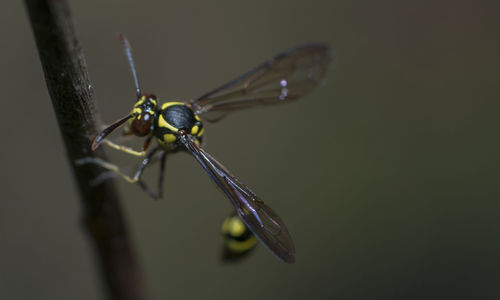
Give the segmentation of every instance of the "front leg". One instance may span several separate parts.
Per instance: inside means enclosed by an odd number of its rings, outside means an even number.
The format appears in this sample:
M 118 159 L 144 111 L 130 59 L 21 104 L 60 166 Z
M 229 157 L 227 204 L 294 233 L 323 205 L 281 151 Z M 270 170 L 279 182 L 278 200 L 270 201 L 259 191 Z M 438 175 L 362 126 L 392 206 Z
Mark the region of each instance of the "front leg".
M 151 139 L 152 139 L 152 135 L 151 135 L 146 138 L 146 139 L 143 145 L 142 151 L 137 151 L 127 146 L 117 144 L 107 139 L 103 140 L 104 143 L 108 146 L 112 148 L 134 156 L 144 157 L 146 154 L 147 148 L 149 147 Z
M 159 147 L 152 149 L 148 154 L 143 160 L 139 168 L 136 172 L 134 176 L 132 177 L 122 172 L 118 166 L 96 157 L 87 157 L 76 160 L 76 165 L 95 164 L 113 172 L 123 178 L 127 181 L 131 183 L 136 183 L 139 181 L 142 174 L 147 165 L 150 163 L 153 156 L 160 148 Z

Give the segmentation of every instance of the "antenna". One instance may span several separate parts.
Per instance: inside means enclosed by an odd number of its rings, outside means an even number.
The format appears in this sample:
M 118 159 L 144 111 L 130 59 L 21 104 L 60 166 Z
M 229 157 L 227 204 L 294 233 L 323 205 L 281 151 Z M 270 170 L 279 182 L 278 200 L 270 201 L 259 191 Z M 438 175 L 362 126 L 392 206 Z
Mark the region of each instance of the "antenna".
M 134 83 L 136 88 L 137 96 L 138 100 L 140 98 L 142 94 L 139 85 L 137 74 L 132 56 L 131 49 L 130 45 L 127 39 L 120 33 L 118 33 L 118 37 L 123 47 L 128 60 L 131 71 L 134 79 Z
M 136 116 L 135 114 L 131 114 L 117 121 L 110 125 L 106 128 L 97 136 L 93 139 L 92 146 L 91 145 L 92 151 L 95 151 L 99 146 L 105 138 L 108 135 L 112 132 L 117 128 L 123 125 L 125 122 L 131 118 Z

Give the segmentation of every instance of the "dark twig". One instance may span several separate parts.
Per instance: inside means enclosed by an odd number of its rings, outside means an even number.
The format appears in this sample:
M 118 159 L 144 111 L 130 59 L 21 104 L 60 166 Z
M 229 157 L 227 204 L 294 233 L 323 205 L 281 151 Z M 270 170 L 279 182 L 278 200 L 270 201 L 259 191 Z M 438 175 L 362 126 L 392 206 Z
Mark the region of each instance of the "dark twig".
M 95 133 L 94 110 L 92 99 L 92 92 L 80 43 L 75 33 L 71 15 L 68 5 L 65 0 L 25 0 L 50 96 L 62 134 L 71 166 L 76 179 L 85 212 L 84 222 L 97 251 L 102 273 L 111 299 L 144 299 L 140 278 L 139 271 L 119 204 L 119 198 L 112 182 L 108 180 L 96 187 L 90 187 L 88 183 L 102 171 L 99 167 L 91 165 L 80 167 L 75 165 L 75 159 L 94 155 L 90 148 L 89 133 Z M 95 155 L 104 158 L 102 152 L 98 150 Z

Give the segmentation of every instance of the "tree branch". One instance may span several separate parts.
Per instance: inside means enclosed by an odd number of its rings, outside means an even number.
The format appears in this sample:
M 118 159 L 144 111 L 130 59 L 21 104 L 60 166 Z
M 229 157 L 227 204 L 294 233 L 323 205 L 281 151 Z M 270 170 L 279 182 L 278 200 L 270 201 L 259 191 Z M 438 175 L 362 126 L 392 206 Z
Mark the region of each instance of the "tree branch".
M 66 0 L 25 0 L 26 5 L 49 92 L 63 138 L 67 153 L 79 190 L 84 209 L 84 224 L 96 249 L 102 274 L 111 299 L 144 299 L 138 267 L 120 208 L 118 195 L 112 182 L 108 180 L 96 187 L 90 187 L 88 183 L 102 171 L 99 167 L 92 165 L 76 166 L 74 160 L 95 155 L 105 159 L 103 152 L 99 150 L 94 153 L 90 149 L 89 135 L 96 132 L 91 84 L 88 78 L 86 65 L 80 43 L 75 33 L 71 14 Z

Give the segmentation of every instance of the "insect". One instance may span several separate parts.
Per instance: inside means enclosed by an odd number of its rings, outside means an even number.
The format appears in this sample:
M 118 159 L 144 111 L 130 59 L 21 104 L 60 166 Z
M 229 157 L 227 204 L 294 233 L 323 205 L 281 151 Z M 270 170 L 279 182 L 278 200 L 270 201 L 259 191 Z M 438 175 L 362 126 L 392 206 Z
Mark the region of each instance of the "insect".
M 248 72 L 206 94 L 187 103 L 179 102 L 166 102 L 160 105 L 158 98 L 151 94 L 142 94 L 129 43 L 123 35 L 117 35 L 124 49 L 134 80 L 137 98 L 131 112 L 126 116 L 107 127 L 94 138 L 91 146 L 93 151 L 103 143 L 111 147 L 132 155 L 144 157 L 133 177 L 123 173 L 118 166 L 98 158 L 81 158 L 77 163 L 81 165 L 89 163 L 96 164 L 117 174 L 132 183 L 138 183 L 144 191 L 154 198 L 162 198 L 162 183 L 167 153 L 183 150 L 191 154 L 230 201 L 234 207 L 236 214 L 261 243 L 265 245 L 272 253 L 284 262 L 293 263 L 295 259 L 295 250 L 293 241 L 284 223 L 278 215 L 255 194 L 252 190 L 230 173 L 227 169 L 200 146 L 204 132 L 202 117 L 208 121 L 218 121 L 231 111 L 263 105 L 285 103 L 296 99 L 312 90 L 324 76 L 332 59 L 329 48 L 323 44 L 306 44 L 282 53 Z M 105 138 L 116 129 L 127 123 L 124 134 L 145 138 L 141 152 L 112 142 Z M 160 163 L 158 193 L 153 193 L 140 178 L 144 170 L 154 159 L 159 157 Z M 157 146 L 148 151 L 152 138 L 157 140 Z
M 231 262 L 239 260 L 248 255 L 257 245 L 258 241 L 251 231 L 241 220 L 235 212 L 234 212 L 225 218 L 221 230 L 223 242 L 222 253 L 222 260 L 225 262 Z

